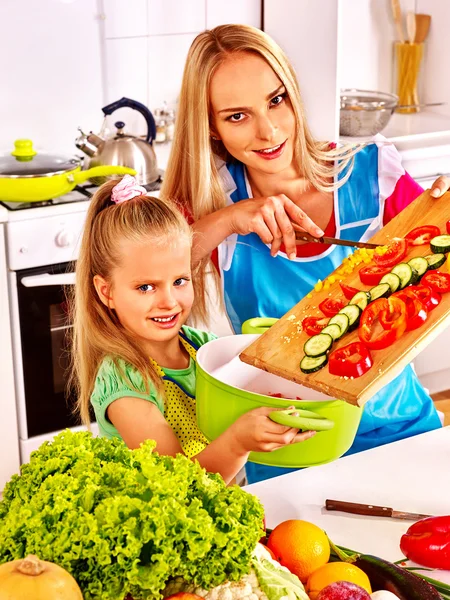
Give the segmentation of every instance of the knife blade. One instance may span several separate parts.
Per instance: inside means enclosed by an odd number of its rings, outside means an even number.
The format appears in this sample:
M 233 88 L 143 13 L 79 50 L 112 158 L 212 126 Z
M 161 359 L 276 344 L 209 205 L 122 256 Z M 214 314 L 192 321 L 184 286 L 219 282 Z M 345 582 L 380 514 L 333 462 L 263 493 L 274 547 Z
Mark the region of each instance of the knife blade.
M 326 499 L 325 504 L 325 508 L 329 511 L 338 511 L 368 516 L 375 516 L 418 521 L 419 520 L 430 517 L 431 515 L 416 513 L 412 513 L 394 510 L 390 507 L 386 507 L 347 502 L 336 500 Z
M 304 232 L 295 231 L 296 237 L 296 241 L 302 241 L 319 243 L 328 244 L 333 244 L 351 247 L 366 248 L 375 249 L 380 245 L 368 243 L 346 240 L 335 238 L 325 236 L 317 238 L 308 233 Z

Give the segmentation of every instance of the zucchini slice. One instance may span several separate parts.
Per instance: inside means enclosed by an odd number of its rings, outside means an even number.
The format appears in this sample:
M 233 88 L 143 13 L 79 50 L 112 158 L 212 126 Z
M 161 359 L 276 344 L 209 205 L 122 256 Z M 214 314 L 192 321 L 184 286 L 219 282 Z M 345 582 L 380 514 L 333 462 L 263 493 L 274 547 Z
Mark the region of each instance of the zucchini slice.
M 341 332 L 340 337 L 346 333 L 349 327 L 349 317 L 345 314 L 341 314 L 339 313 L 330 318 L 327 327 L 331 325 L 337 324 L 340 328 Z
M 359 323 L 360 316 L 362 312 L 361 308 L 356 304 L 349 304 L 340 310 L 338 314 L 343 314 L 347 316 L 349 320 L 349 326 L 348 331 L 351 331 L 357 327 Z
M 371 296 L 371 301 L 373 301 L 379 298 L 383 298 L 388 297 L 391 293 L 391 288 L 389 283 L 385 282 L 386 283 L 381 283 L 376 286 L 375 286 L 369 290 L 370 298 Z
M 414 257 L 408 261 L 408 263 L 412 268 L 412 269 L 416 271 L 418 275 L 418 278 L 421 278 L 425 273 L 428 269 L 428 261 L 423 257 Z
M 363 291 L 359 291 L 353 296 L 349 302 L 349 306 L 354 304 L 358 306 L 363 310 L 365 309 L 367 305 L 371 300 L 370 294 L 367 292 Z
M 391 294 L 397 291 L 400 287 L 401 283 L 400 279 L 398 275 L 394 273 L 389 273 L 385 275 L 384 275 L 380 281 L 380 285 L 381 284 L 387 283 L 390 287 Z
M 320 332 L 323 334 L 328 334 L 335 340 L 339 339 L 342 335 L 340 326 L 336 323 L 330 323 Z
M 433 253 L 448 253 L 450 250 L 450 235 L 441 235 L 435 237 L 431 239 L 430 243 L 430 247 Z
M 333 342 L 333 338 L 329 334 L 325 333 L 320 333 L 309 338 L 305 343 L 303 348 L 305 355 L 312 357 L 317 357 L 327 353 L 331 348 Z
M 399 263 L 393 267 L 391 273 L 395 274 L 399 277 L 400 281 L 400 289 L 402 289 L 409 285 L 414 283 L 416 279 L 415 274 L 417 277 L 417 272 L 407 263 Z
M 317 357 L 304 356 L 300 363 L 300 368 L 303 373 L 307 374 L 316 372 L 322 368 L 327 364 L 328 360 L 328 354 L 324 354 Z
M 432 254 L 425 256 L 426 261 L 427 259 L 428 265 L 428 270 L 433 270 L 437 269 L 444 264 L 446 258 L 445 254 L 441 253 L 435 253 L 437 254 Z

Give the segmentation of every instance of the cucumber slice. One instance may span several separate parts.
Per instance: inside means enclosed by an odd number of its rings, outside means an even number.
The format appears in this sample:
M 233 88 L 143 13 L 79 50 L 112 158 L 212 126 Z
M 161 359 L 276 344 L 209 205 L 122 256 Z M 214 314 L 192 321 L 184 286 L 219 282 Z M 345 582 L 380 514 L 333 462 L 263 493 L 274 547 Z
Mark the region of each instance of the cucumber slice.
M 433 270 L 437 269 L 444 264 L 446 258 L 445 254 L 441 253 L 435 253 L 437 254 L 432 254 L 425 256 L 426 261 L 427 259 L 428 265 L 428 270 Z
M 349 304 L 340 310 L 338 314 L 343 314 L 347 316 L 349 320 L 349 326 L 348 331 L 351 331 L 357 327 L 359 323 L 360 316 L 362 312 L 361 308 L 356 304 Z
M 269 418 L 273 421 L 282 425 L 305 431 L 309 430 L 318 431 L 325 431 L 329 430 L 334 426 L 334 422 L 310 411 L 303 411 L 296 409 L 289 409 L 281 411 L 273 411 L 269 414 Z M 302 416 L 301 413 L 308 413 L 312 416 Z M 296 412 L 300 416 L 293 416 Z
M 317 357 L 327 353 L 330 349 L 333 343 L 333 339 L 330 334 L 324 333 L 320 333 L 309 338 L 305 343 L 303 348 L 305 355 L 312 357 Z
M 321 369 L 327 364 L 328 360 L 328 354 L 324 354 L 317 357 L 304 356 L 300 363 L 300 368 L 302 372 L 306 374 L 313 373 Z
M 349 327 L 349 318 L 346 314 L 339 314 L 334 315 L 329 321 L 327 327 L 331 325 L 337 324 L 340 327 L 341 333 L 340 337 L 346 333 Z
M 369 302 L 371 301 L 371 298 L 368 292 L 362 291 L 360 291 L 355 294 L 349 302 L 349 306 L 354 304 L 360 307 L 361 310 L 364 310 Z
M 435 237 L 431 239 L 430 243 L 430 247 L 433 253 L 448 253 L 450 250 L 450 235 L 441 235 Z
M 418 278 L 421 278 L 428 269 L 428 261 L 423 257 L 414 257 L 408 261 L 408 263 L 412 268 L 412 269 L 416 271 L 418 275 Z
M 399 263 L 393 267 L 391 273 L 395 274 L 399 277 L 400 281 L 400 289 L 404 288 L 408 285 L 413 284 L 415 280 L 415 274 L 417 277 L 417 272 L 407 263 Z
M 388 297 L 391 293 L 391 289 L 389 283 L 384 282 L 386 283 L 381 283 L 376 286 L 375 286 L 369 290 L 370 298 L 371 296 L 371 301 L 373 301 L 379 298 L 383 298 Z
M 328 334 L 335 340 L 339 339 L 342 335 L 340 326 L 338 324 L 334 323 L 329 324 L 321 331 L 322 335 L 324 333 Z
M 380 284 L 382 284 L 386 283 L 390 286 L 390 290 L 392 294 L 393 293 L 399 289 L 401 284 L 401 282 L 399 276 L 394 273 L 388 273 L 380 280 Z

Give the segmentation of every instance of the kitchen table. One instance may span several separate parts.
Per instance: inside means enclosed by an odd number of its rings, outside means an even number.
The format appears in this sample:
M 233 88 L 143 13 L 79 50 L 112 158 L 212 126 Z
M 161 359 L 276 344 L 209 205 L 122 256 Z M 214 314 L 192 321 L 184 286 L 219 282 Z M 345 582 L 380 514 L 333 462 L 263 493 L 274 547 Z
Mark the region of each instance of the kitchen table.
M 352 455 L 324 465 L 309 468 L 247 486 L 243 488 L 260 498 L 265 510 L 267 528 L 272 528 L 284 520 L 299 519 L 310 521 L 324 529 L 332 540 L 339 545 L 394 561 L 403 558 L 399 546 L 401 536 L 413 522 L 383 517 L 370 517 L 324 510 L 326 498 L 366 504 L 389 506 L 396 510 L 435 515 L 450 515 L 450 426 Z M 450 584 L 450 571 L 436 571 L 427 575 Z

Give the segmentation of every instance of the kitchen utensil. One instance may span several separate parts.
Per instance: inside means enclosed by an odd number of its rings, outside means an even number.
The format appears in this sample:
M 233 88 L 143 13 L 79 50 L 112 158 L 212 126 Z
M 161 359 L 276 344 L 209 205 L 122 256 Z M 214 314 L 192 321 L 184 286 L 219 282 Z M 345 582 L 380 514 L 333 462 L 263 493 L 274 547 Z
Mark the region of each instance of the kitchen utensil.
M 402 17 L 401 13 L 400 0 L 391 0 L 391 4 L 394 21 L 396 28 L 398 40 L 403 43 L 405 41 L 404 36 L 402 22 Z
M 423 43 L 426 39 L 428 35 L 431 23 L 431 15 L 425 14 L 415 14 L 416 28 L 415 43 Z
M 242 325 L 242 333 L 247 334 L 253 334 L 257 333 L 259 334 L 263 333 L 270 327 L 279 319 L 276 318 L 260 317 L 257 317 L 246 320 Z
M 258 335 L 239 334 L 219 338 L 204 345 L 197 352 L 196 410 L 199 428 L 209 440 L 217 439 L 238 417 L 252 409 L 263 406 L 288 409 L 291 405 L 300 410 L 311 411 L 320 417 L 333 422 L 334 426 L 329 430 L 318 433 L 312 438 L 302 443 L 290 445 L 269 453 L 250 453 L 250 460 L 262 464 L 283 467 L 300 468 L 325 463 L 337 458 L 346 452 L 353 442 L 361 417 L 362 412 L 360 408 L 311 390 L 287 380 L 263 371 L 240 361 L 238 356 L 250 343 L 258 339 Z M 270 396 L 270 394 L 282 394 L 283 398 Z M 295 400 L 298 396 L 303 400 Z
M 429 103 L 400 105 L 398 99 L 397 95 L 383 92 L 357 89 L 342 89 L 340 96 L 340 135 L 349 136 L 371 136 L 383 130 L 387 125 L 394 110 L 415 109 L 424 107 L 439 106 L 446 104 L 441 102 L 435 103 Z
M 346 240 L 324 236 L 319 238 L 317 238 L 305 232 L 300 232 L 296 231 L 296 240 L 326 244 L 333 244 L 351 247 L 366 248 L 374 249 L 378 247 L 376 244 Z
M 31 140 L 19 139 L 14 142 L 15 147 L 11 154 L 0 157 L 0 200 L 12 202 L 35 202 L 47 200 L 60 196 L 69 192 L 77 185 L 95 176 L 101 176 L 135 174 L 135 170 L 119 166 L 101 166 L 84 171 L 81 170 L 81 163 L 79 159 L 42 153 L 35 151 Z
M 430 515 L 405 512 L 393 510 L 392 508 L 379 506 L 360 504 L 336 500 L 326 499 L 325 504 L 326 511 L 337 511 L 368 516 L 387 517 L 400 519 L 417 521 L 432 516 Z
M 384 386 L 392 380 L 416 356 L 450 324 L 450 293 L 443 294 L 440 304 L 429 313 L 426 322 L 417 329 L 407 332 L 390 347 L 372 352 L 373 366 L 363 376 L 352 379 L 344 379 L 330 374 L 327 366 L 314 373 L 303 374 L 298 365 L 303 357 L 303 345 L 309 337 L 301 328 L 302 320 L 308 316 L 323 316 L 318 307 L 321 302 L 329 298 L 342 298 L 339 281 L 352 287 L 367 290 L 360 282 L 358 267 L 343 279 L 341 274 L 334 273 L 336 280 L 320 291 L 314 291 L 304 298 L 250 345 L 241 355 L 242 360 L 261 369 L 324 393 L 332 397 L 346 400 L 351 403 L 362 406 Z M 438 201 L 431 197 L 428 189 L 368 241 L 382 245 L 397 237 L 402 237 L 414 228 L 425 225 L 436 225 L 445 233 L 445 225 L 449 218 L 448 209 L 450 193 Z M 430 252 L 429 246 L 408 246 L 405 262 L 416 256 L 424 256 Z M 333 344 L 333 349 L 358 341 L 358 332 L 356 328 Z M 448 262 L 438 269 L 444 273 L 449 273 Z
M 416 39 L 416 15 L 413 11 L 409 11 L 407 14 L 406 19 L 406 26 L 408 38 L 409 43 L 415 43 Z
M 102 108 L 105 118 L 120 108 L 127 107 L 137 110 L 144 116 L 147 124 L 147 134 L 145 139 L 125 133 L 125 124 L 122 120 L 115 123 L 116 133 L 112 138 L 104 139 L 99 135 L 92 133 L 84 134 L 80 128 L 81 135 L 75 142 L 76 146 L 90 157 L 89 167 L 94 167 L 106 164 L 125 166 L 134 169 L 139 183 L 145 185 L 155 182 L 159 177 L 159 171 L 157 167 L 157 158 L 152 143 L 156 135 L 156 130 L 154 118 L 146 106 L 138 102 L 125 97 Z M 96 179 L 93 183 L 100 184 L 105 180 Z

